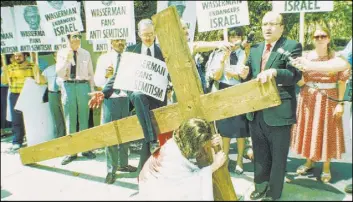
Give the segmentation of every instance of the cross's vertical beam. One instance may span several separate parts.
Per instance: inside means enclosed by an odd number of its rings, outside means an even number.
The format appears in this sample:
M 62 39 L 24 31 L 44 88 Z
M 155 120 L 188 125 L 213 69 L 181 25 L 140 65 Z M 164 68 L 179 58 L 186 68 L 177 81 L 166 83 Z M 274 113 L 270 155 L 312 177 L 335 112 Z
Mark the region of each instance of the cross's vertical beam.
M 152 17 L 160 44 L 162 52 L 166 62 L 168 70 L 170 74 L 174 89 L 176 93 L 178 101 L 179 111 L 183 120 L 196 117 L 206 118 L 201 103 L 201 95 L 203 94 L 201 85 L 196 68 L 195 63 L 191 55 L 185 34 L 182 30 L 182 27 L 175 7 L 170 7 L 160 12 Z M 214 200 L 237 200 L 235 192 L 228 170 L 227 166 L 223 165 L 220 169 L 213 173 L 213 180 Z

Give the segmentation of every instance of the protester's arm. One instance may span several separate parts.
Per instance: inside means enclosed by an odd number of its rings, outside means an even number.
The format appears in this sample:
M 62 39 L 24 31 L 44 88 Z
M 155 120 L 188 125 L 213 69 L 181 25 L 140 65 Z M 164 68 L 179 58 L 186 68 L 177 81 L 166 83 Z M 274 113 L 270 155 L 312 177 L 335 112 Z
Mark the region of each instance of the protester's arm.
M 8 84 L 8 79 L 7 70 L 7 66 L 2 66 L 4 67 L 0 67 L 2 68 L 1 79 L 1 83 L 4 84 Z
M 293 63 L 294 64 L 296 64 L 302 67 L 304 71 L 315 71 L 326 72 L 331 71 L 336 72 L 343 71 L 349 68 L 351 66 L 350 65 L 347 61 L 347 60 L 339 56 L 338 56 L 324 62 L 318 61 L 311 61 L 303 57 L 296 58 Z
M 231 47 L 234 46 L 234 45 L 228 42 L 220 41 L 207 42 L 205 41 L 200 41 L 196 42 L 193 42 L 192 45 L 192 55 L 195 54 L 199 52 L 207 52 L 219 48 L 217 49 L 226 50 L 230 50 Z
M 282 84 L 285 86 L 294 85 L 302 78 L 302 74 L 300 71 L 290 64 L 289 60 L 287 60 L 286 63 L 286 68 L 280 69 L 268 69 L 274 71 L 273 75 L 275 76 L 276 82 L 278 84 Z M 295 47 L 293 48 L 291 52 L 291 56 L 294 58 L 299 57 L 302 55 L 302 46 L 300 43 L 296 43 Z
M 57 76 L 63 79 L 66 79 L 68 73 L 71 66 L 71 61 L 73 57 L 73 53 L 67 53 L 64 51 L 58 51 L 57 56 L 56 70 Z

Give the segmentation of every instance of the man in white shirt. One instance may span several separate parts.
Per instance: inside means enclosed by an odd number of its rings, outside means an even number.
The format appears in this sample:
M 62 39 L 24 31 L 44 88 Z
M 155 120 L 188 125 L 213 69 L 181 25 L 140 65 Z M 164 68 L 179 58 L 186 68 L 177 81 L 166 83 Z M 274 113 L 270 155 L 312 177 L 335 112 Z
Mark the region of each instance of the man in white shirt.
M 110 79 L 114 81 L 116 76 L 117 71 L 119 67 L 120 60 L 126 44 L 126 40 L 122 39 L 118 39 L 116 40 L 111 40 L 111 44 L 112 50 L 105 54 L 101 55 L 98 59 L 94 79 L 96 86 L 100 87 L 104 89 L 106 84 Z M 107 123 L 127 117 L 129 114 L 129 99 L 127 95 L 126 91 L 120 90 L 119 89 L 115 90 L 111 89 L 110 93 L 106 93 L 102 108 L 102 118 L 101 123 L 103 124 Z M 113 184 L 115 180 L 115 171 L 135 172 L 138 168 L 128 165 L 128 143 L 124 144 L 110 146 L 105 148 L 105 152 L 107 161 L 107 171 L 108 173 L 104 182 L 108 184 Z M 102 94 L 102 92 L 97 92 Z
M 87 104 L 89 100 L 89 96 L 88 93 L 94 91 L 94 75 L 91 57 L 89 52 L 81 48 L 80 46 L 82 35 L 77 32 L 68 35 L 68 39 L 69 43 L 68 48 L 65 48 L 58 51 L 57 58 L 56 71 L 58 76 L 63 79 L 62 92 L 62 100 L 67 134 L 76 133 L 77 117 L 79 122 L 79 132 L 88 128 L 89 113 L 89 109 Z M 65 165 L 77 158 L 77 154 L 63 158 L 62 165 Z M 90 151 L 86 152 L 83 152 L 82 155 L 90 159 L 95 158 L 95 154 Z
M 63 114 L 63 110 L 61 100 L 61 93 L 60 88 L 62 81 L 61 79 L 57 77 L 56 70 L 56 64 L 53 64 L 45 69 L 42 74 L 45 78 L 47 80 L 48 86 L 48 96 L 50 112 L 51 112 L 55 129 L 55 136 L 57 137 L 61 137 L 65 136 L 66 133 L 65 128 L 65 123 Z M 55 63 L 57 54 L 56 52 L 53 53 L 54 59 Z

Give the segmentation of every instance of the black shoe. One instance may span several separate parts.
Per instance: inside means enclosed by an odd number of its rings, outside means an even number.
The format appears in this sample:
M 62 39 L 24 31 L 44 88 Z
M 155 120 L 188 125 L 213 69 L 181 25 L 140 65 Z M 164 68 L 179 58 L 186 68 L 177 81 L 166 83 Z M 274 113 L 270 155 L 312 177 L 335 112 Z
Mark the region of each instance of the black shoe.
M 116 178 L 116 174 L 114 173 L 108 173 L 105 180 L 105 183 L 109 184 L 113 184 L 115 182 Z
M 345 187 L 345 192 L 348 193 L 352 193 L 352 184 L 348 185 Z
M 160 147 L 160 145 L 158 141 L 154 142 L 150 142 L 150 150 L 151 154 L 154 154 Z
M 133 166 L 129 165 L 123 167 L 119 167 L 118 166 L 117 171 L 124 172 L 136 172 L 137 170 L 137 168 Z
M 261 198 L 265 196 L 267 189 L 266 189 L 262 192 L 260 192 L 256 191 L 256 190 L 251 193 L 250 198 L 252 200 L 256 200 Z
M 89 151 L 87 152 L 83 152 L 82 155 L 83 156 L 87 157 L 88 159 L 92 159 L 96 158 L 96 156 L 93 152 Z
M 267 196 L 261 199 L 263 200 L 260 201 L 274 201 L 277 199 L 273 199 L 271 196 Z
M 61 165 L 66 165 L 71 162 L 77 158 L 77 155 L 73 155 L 75 156 L 66 156 L 61 163 Z

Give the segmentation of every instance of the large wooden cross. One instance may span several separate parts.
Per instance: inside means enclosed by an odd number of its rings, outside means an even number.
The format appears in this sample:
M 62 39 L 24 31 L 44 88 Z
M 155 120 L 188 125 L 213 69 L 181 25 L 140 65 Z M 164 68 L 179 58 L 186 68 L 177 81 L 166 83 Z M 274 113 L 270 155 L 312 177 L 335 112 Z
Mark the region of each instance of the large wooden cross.
M 174 6 L 160 12 L 152 17 L 163 55 L 165 59 L 177 97 L 178 103 L 150 111 L 158 134 L 164 133 L 175 130 L 183 121 L 194 117 L 203 118 L 210 122 L 230 117 L 279 105 L 281 102 L 274 80 L 265 84 L 261 84 L 254 80 L 225 89 L 217 92 L 204 95 L 200 83 L 194 61 L 192 57 L 177 13 Z M 29 164 L 54 158 L 78 153 L 104 147 L 125 143 L 143 138 L 143 132 L 136 116 L 131 116 L 126 118 L 72 134 L 50 141 L 29 147 L 20 149 L 19 153 L 23 164 Z M 213 179 L 215 200 L 237 200 L 227 167 L 224 166 L 213 174 Z

